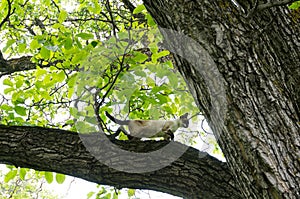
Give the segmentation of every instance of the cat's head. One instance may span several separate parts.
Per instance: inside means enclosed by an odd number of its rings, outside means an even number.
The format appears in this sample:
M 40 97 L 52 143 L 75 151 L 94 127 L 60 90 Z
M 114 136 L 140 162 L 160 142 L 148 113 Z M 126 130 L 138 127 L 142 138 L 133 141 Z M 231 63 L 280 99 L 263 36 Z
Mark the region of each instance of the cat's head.
M 181 126 L 185 128 L 187 128 L 189 125 L 188 113 L 183 114 L 185 115 L 180 116 Z

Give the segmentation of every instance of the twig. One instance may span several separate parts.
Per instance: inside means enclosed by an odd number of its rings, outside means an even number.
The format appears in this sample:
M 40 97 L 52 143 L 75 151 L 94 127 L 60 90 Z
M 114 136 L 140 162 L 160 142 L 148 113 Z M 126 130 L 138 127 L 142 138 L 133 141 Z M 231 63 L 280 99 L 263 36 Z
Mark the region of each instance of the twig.
M 281 6 L 292 3 L 297 1 L 299 0 L 289 0 L 269 1 L 268 3 L 260 4 L 259 5 L 258 0 L 256 0 L 254 5 L 250 10 L 246 17 L 247 18 L 251 18 L 254 14 L 256 11 L 260 11 L 273 7 L 277 6 Z
M 117 35 L 116 29 L 117 31 L 118 29 L 118 28 L 116 24 L 115 23 L 111 8 L 109 0 L 107 0 L 105 5 L 109 13 L 111 20 L 113 35 L 117 38 L 118 38 Z
M 299 0 L 283 0 L 281 1 L 270 1 L 267 3 L 258 5 L 257 7 L 257 11 L 258 10 L 260 11 L 271 7 L 280 6 L 292 3 L 297 1 Z
M 2 27 L 7 20 L 8 22 L 9 17 L 14 13 L 15 9 L 15 7 L 11 12 L 12 1 L 8 0 L 7 0 L 8 4 L 8 12 L 6 16 L 2 21 L 0 24 L 0 31 Z

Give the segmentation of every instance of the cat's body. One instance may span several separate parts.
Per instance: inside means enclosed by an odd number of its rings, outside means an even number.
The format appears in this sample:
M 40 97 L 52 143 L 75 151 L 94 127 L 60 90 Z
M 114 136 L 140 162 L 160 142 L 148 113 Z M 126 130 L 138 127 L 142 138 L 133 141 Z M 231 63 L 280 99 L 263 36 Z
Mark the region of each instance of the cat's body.
M 130 133 L 130 136 L 137 138 L 145 138 L 162 137 L 165 139 L 169 139 L 173 140 L 174 136 L 174 132 L 180 127 L 182 127 L 187 128 L 189 124 L 189 121 L 187 117 L 187 113 L 183 115 L 179 118 L 175 120 L 119 120 L 115 118 L 108 113 L 106 111 L 106 116 L 111 120 L 116 123 L 122 125 L 127 125 Z

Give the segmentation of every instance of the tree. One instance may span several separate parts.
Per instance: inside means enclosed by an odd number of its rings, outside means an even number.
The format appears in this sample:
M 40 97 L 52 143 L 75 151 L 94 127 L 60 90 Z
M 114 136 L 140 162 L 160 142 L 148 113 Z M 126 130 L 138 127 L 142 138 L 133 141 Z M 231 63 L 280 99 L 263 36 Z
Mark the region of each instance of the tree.
M 4 1 L 1 5 L 2 15 L 0 27 L 6 41 L 6 46 L 1 50 L 19 58 L 1 58 L 0 66 L 1 76 L 10 76 L 2 81 L 6 86 L 4 92 L 12 97 L 8 100 L 2 97 L 0 139 L 0 162 L 17 166 L 62 173 L 79 177 L 90 181 L 117 187 L 144 188 L 161 191 L 175 195 L 190 198 L 299 198 L 299 129 L 300 113 L 299 66 L 299 17 L 297 9 L 291 11 L 285 6 L 291 1 L 281 1 L 270 3 L 255 1 L 215 2 L 145 0 L 144 4 L 152 17 L 143 10 L 143 6 L 135 6 L 129 1 L 123 0 L 122 3 L 106 1 L 103 5 L 96 2 L 83 2 L 75 12 L 67 12 L 55 1 L 44 1 L 45 5 L 33 5 L 28 2 Z M 116 99 L 123 100 L 122 113 L 130 112 L 132 118 L 141 117 L 140 109 L 146 110 L 143 114 L 146 118 L 152 115 L 157 119 L 163 111 L 173 115 L 189 110 L 191 101 L 186 98 L 185 86 L 179 78 L 178 83 L 168 68 L 164 70 L 165 65 L 171 66 L 170 60 L 174 60 L 175 66 L 185 79 L 199 109 L 205 116 L 210 125 L 227 160 L 226 164 L 192 148 L 177 143 L 171 145 L 174 152 L 185 151 L 183 155 L 171 164 L 161 169 L 144 173 L 131 173 L 119 171 L 104 164 L 87 151 L 83 140 L 91 141 L 90 146 L 99 147 L 103 156 L 119 165 L 135 168 L 134 159 L 125 160 L 114 156 L 111 142 L 128 151 L 147 152 L 162 148 L 170 143 L 165 141 L 128 141 L 116 140 L 112 134 L 109 141 L 104 134 L 92 134 L 82 135 L 74 133 L 75 127 L 83 130 L 88 129 L 85 121 L 92 121 L 107 132 L 111 132 L 104 115 L 104 111 L 112 111 L 111 107 Z M 85 114 L 77 109 L 70 108 L 71 117 L 61 121 L 53 120 L 57 112 L 62 112 L 80 101 L 71 98 L 73 93 L 86 88 L 78 86 L 75 91 L 77 74 L 82 70 L 83 65 L 95 70 L 94 75 L 79 80 L 96 87 L 94 104 L 90 108 L 89 103 L 84 107 Z M 165 42 L 164 47 L 174 53 L 165 60 L 160 59 L 168 53 L 160 50 L 161 41 L 148 35 L 146 40 L 147 48 L 140 50 L 124 51 L 129 45 L 131 40 L 121 35 L 129 29 L 134 29 L 141 33 L 144 28 L 154 29 L 153 18 L 160 27 Z M 129 85 L 136 76 L 148 77 L 136 63 L 141 65 L 145 64 L 152 69 L 151 74 L 158 70 L 163 70 L 171 84 L 158 85 L 147 78 L 147 86 L 132 89 Z M 95 55 L 105 48 L 104 58 L 91 64 L 83 61 L 91 54 Z M 126 46 L 113 61 L 109 55 L 120 49 L 120 45 Z M 94 65 L 105 65 L 100 74 Z M 129 76 L 128 69 L 133 70 L 135 77 Z M 101 81 L 93 81 L 97 75 L 101 75 Z M 102 45 L 103 39 L 108 39 L 106 46 Z M 119 43 L 115 43 L 113 38 L 119 38 Z M 106 50 L 108 45 L 112 45 L 110 51 Z M 152 104 L 145 103 L 147 98 Z M 60 129 L 51 129 L 51 125 Z M 26 36 L 21 34 L 26 29 Z M 169 97 L 173 94 L 179 98 Z M 125 95 L 131 90 L 130 96 Z M 115 86 L 119 89 L 111 89 Z
M 237 1 L 236 5 L 222 1 L 206 2 L 150 1 L 145 1 L 145 5 L 160 26 L 170 28 L 172 27 L 187 34 L 201 44 L 217 67 L 221 77 L 224 81 L 224 89 L 226 93 L 226 99 L 218 103 L 226 102 L 227 108 L 223 124 L 214 116 L 212 110 L 212 101 L 204 91 L 208 89 L 201 72 L 197 70 L 197 66 L 191 65 L 179 57 L 177 65 L 181 73 L 186 80 L 200 109 L 205 113 L 215 134 L 219 137 L 218 142 L 224 153 L 232 172 L 239 183 L 240 189 L 246 198 L 299 198 L 299 129 L 300 103 L 299 80 L 299 34 L 299 15 L 295 18 L 292 12 L 284 5 L 293 1 L 276 1 L 272 3 L 263 3 L 263 1 Z M 193 53 L 193 47 L 185 53 Z M 168 34 L 165 34 L 166 40 L 168 40 Z

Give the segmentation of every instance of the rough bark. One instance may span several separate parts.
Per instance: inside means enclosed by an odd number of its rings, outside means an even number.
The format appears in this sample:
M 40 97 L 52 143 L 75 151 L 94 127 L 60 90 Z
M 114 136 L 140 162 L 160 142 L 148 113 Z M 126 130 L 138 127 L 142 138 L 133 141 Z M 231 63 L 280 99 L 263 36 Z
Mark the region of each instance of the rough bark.
M 6 126 L 0 125 L 0 163 L 12 164 L 18 167 L 26 167 L 38 170 L 59 172 L 77 177 L 93 182 L 105 185 L 110 185 L 119 188 L 125 187 L 139 189 L 148 189 L 160 191 L 185 198 L 242 198 L 239 192 L 233 182 L 233 178 L 228 168 L 227 164 L 193 148 L 189 148 L 179 159 L 163 169 L 152 172 L 138 174 L 122 172 L 111 168 L 96 160 L 94 156 L 87 151 L 80 138 L 79 134 L 73 132 L 56 129 L 51 129 L 39 127 L 13 126 Z M 117 155 L 111 153 L 112 150 L 110 142 L 93 135 L 85 135 L 95 143 L 102 155 L 106 155 L 107 161 L 115 161 L 116 164 L 121 164 L 125 167 L 135 167 L 136 160 L 129 159 L 125 162 L 121 162 Z M 143 152 L 153 151 L 169 143 L 168 142 L 156 141 L 141 142 L 137 141 L 118 141 L 114 140 L 114 144 L 128 151 Z M 178 148 L 182 148 L 182 144 L 176 143 Z
M 262 10 L 255 10 L 255 1 L 241 1 L 245 9 L 239 11 L 236 6 L 227 1 L 201 1 L 171 0 L 167 1 L 159 0 L 144 0 L 146 7 L 160 27 L 171 29 L 181 32 L 198 42 L 208 55 L 207 63 L 202 60 L 201 64 L 215 64 L 220 75 L 217 79 L 221 81 L 226 95 L 222 100 L 212 95 L 211 85 L 218 85 L 216 80 L 212 83 L 206 81 L 207 71 L 199 70 L 202 66 L 189 63 L 180 56 L 175 55 L 178 69 L 184 77 L 201 111 L 203 111 L 213 130 L 224 153 L 230 167 L 245 198 L 300 198 L 300 145 L 299 140 L 300 124 L 300 86 L 300 32 L 299 23 L 294 21 L 290 12 L 285 6 L 279 6 Z M 184 54 L 200 58 L 202 55 L 195 51 L 193 46 L 177 46 L 176 42 L 168 32 L 162 29 L 167 45 L 175 48 L 185 48 Z M 215 116 L 213 104 L 226 107 L 225 113 L 221 119 Z M 217 103 L 212 101 L 217 99 Z
M 37 66 L 41 67 L 39 68 L 44 68 L 52 66 L 54 66 L 58 63 L 59 63 L 63 62 L 61 60 L 57 60 L 53 62 L 47 63 L 49 64 L 44 64 L 36 63 L 32 61 L 33 56 L 23 56 L 18 58 L 14 58 L 6 60 L 3 57 L 1 51 L 0 52 L 0 77 L 18 72 L 32 70 L 36 69 Z

